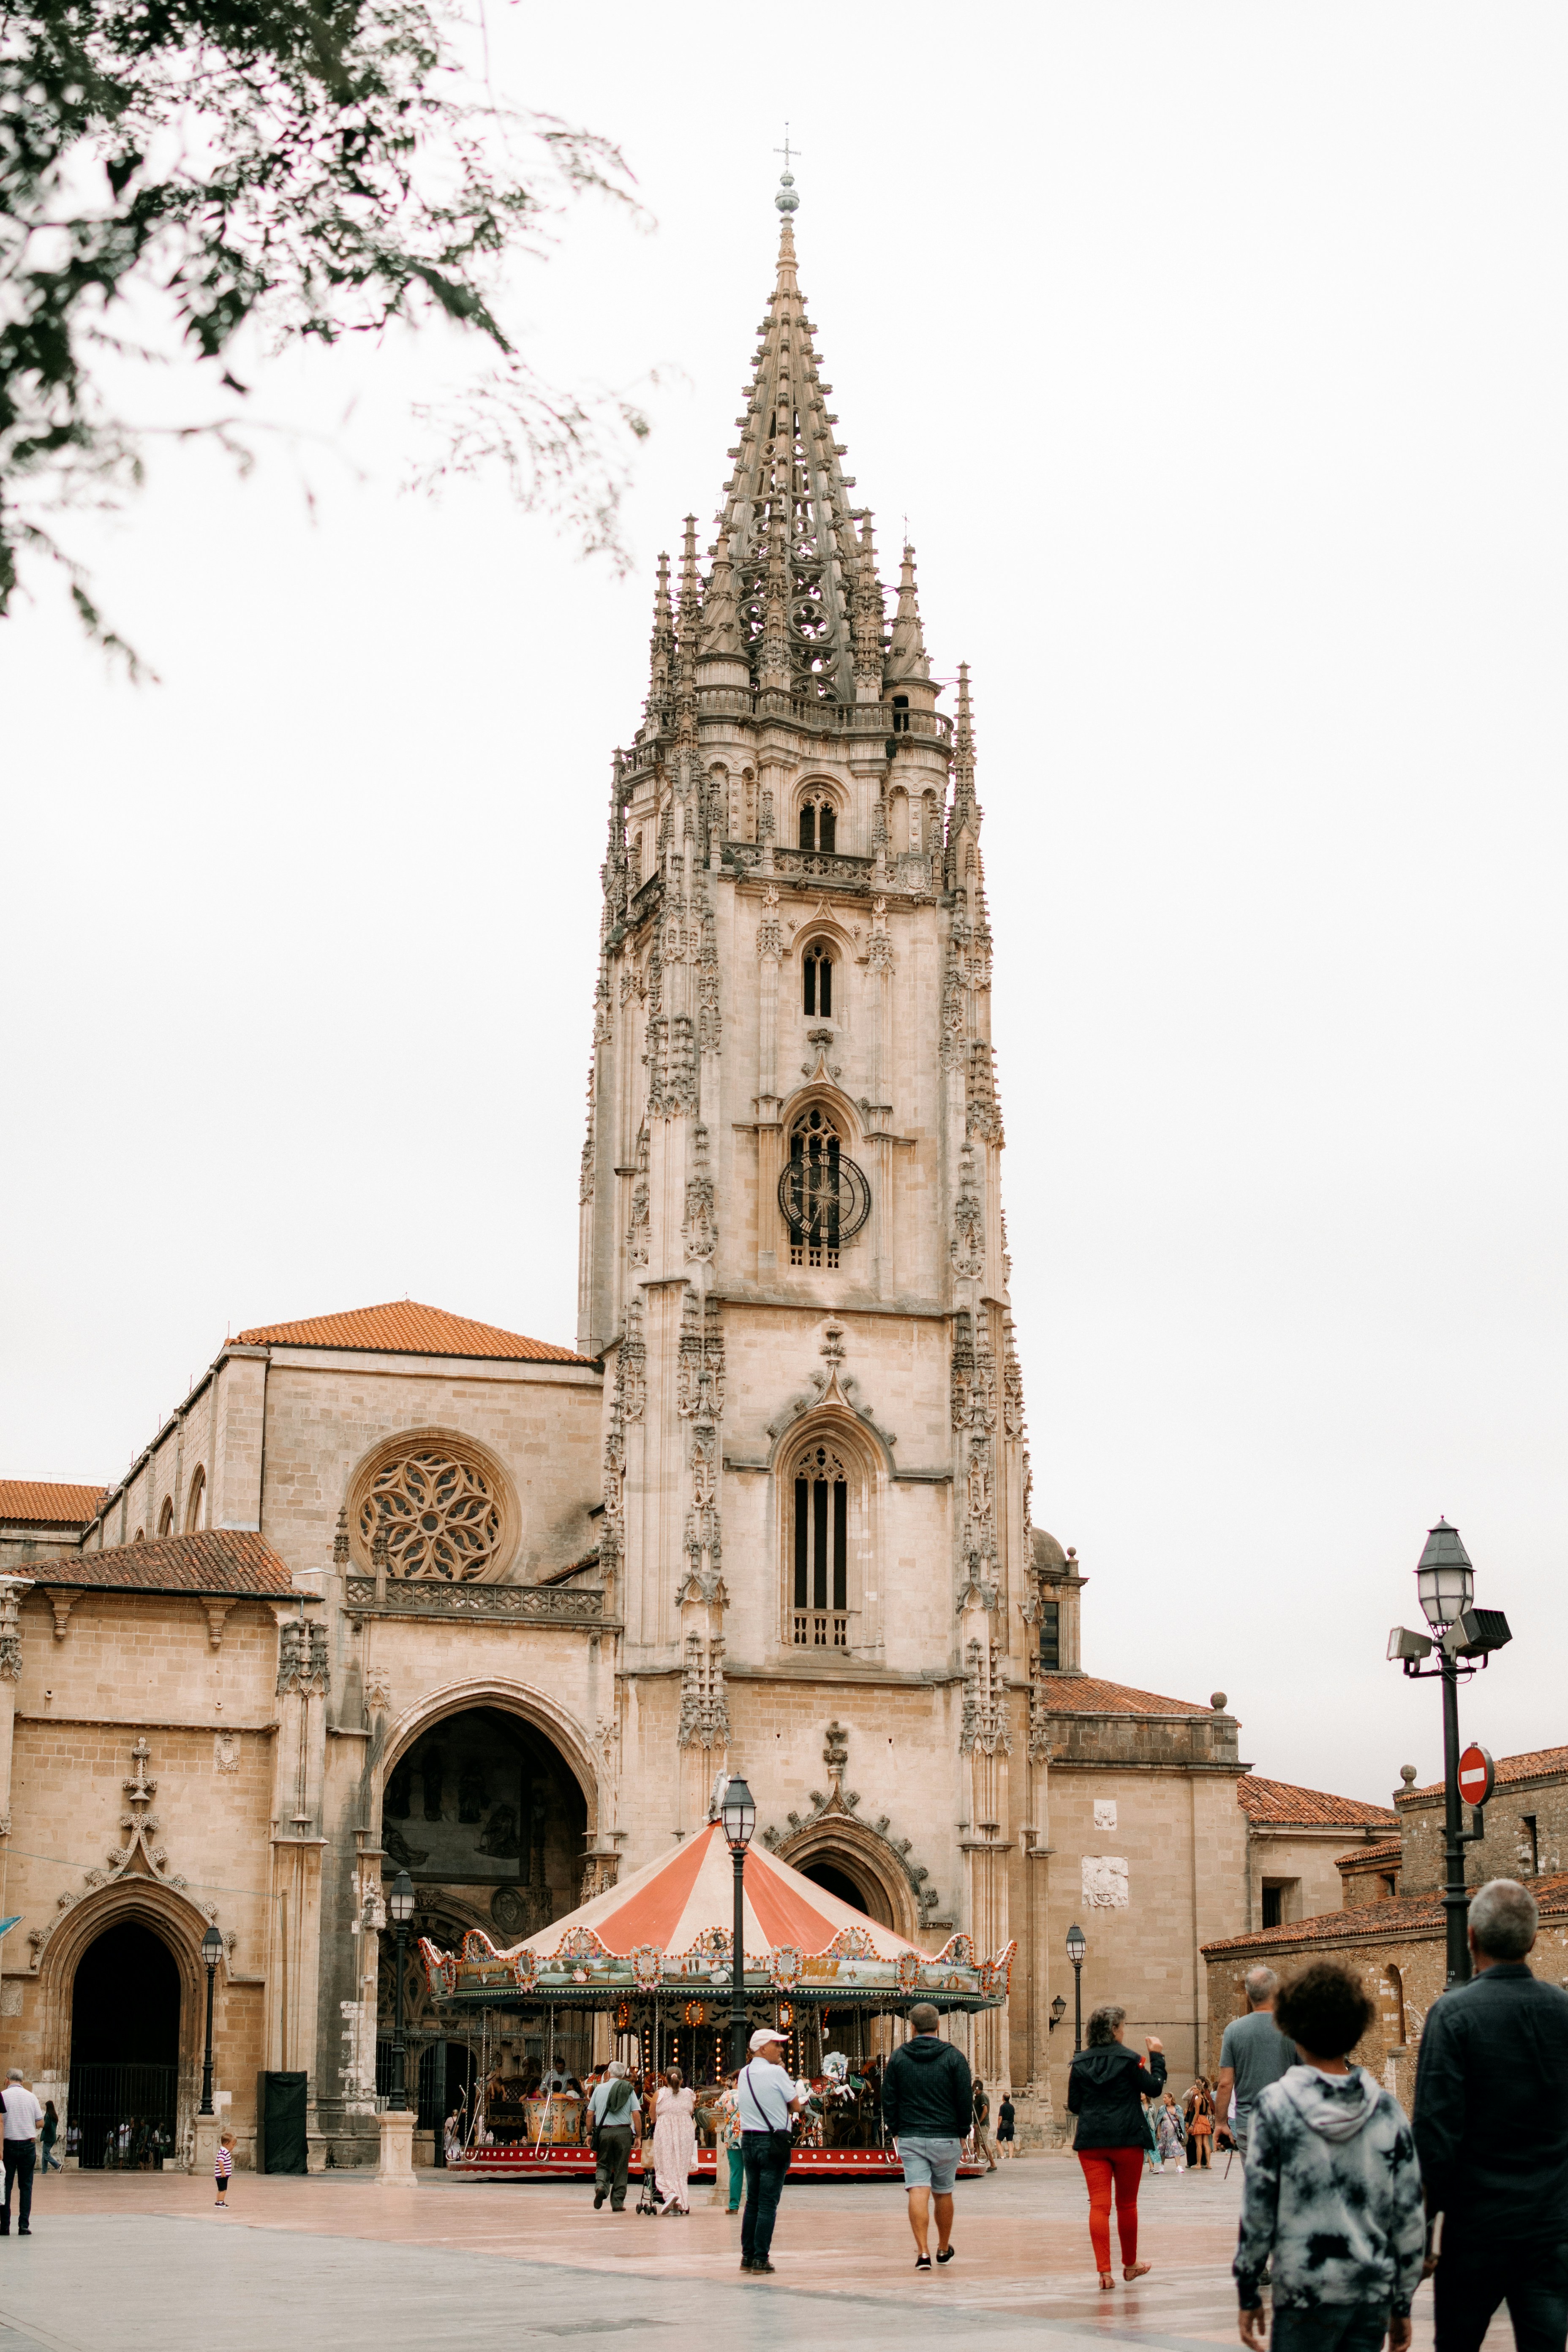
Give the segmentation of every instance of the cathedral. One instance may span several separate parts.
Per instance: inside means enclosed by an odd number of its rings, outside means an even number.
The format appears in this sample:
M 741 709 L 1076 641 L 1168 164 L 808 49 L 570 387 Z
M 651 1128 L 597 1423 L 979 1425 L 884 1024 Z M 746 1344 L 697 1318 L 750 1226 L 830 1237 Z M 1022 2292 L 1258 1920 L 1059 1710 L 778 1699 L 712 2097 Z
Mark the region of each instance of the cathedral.
M 1210 2038 L 1200 1945 L 1324 1908 L 1339 1846 L 1388 1838 L 1391 1811 L 1253 1776 L 1225 1699 L 1173 1700 L 1083 1670 L 1079 1562 L 1035 1523 L 1022 1366 L 1012 1319 L 974 701 L 962 664 L 950 711 L 925 645 L 912 548 L 884 587 L 870 513 L 858 506 L 796 266 L 787 172 L 777 261 L 710 538 L 688 519 L 678 569 L 660 559 L 643 718 L 612 767 L 580 1222 L 579 1328 L 570 1349 L 407 1301 L 242 1329 L 118 1484 L 0 1483 L 0 2002 L 8 2054 L 67 2115 L 75 2160 L 106 2162 L 130 2068 L 175 2161 L 192 2150 L 211 1992 L 215 2093 L 247 2160 L 266 2161 L 263 2083 L 303 2082 L 311 2167 L 369 2160 L 390 2061 L 389 1878 L 411 1873 L 418 1932 L 448 1948 L 479 1927 L 500 1943 L 536 1930 L 701 1828 L 720 1769 L 745 1771 L 771 1851 L 930 1951 L 963 1929 L 986 1955 L 1015 1948 L 1008 2002 L 965 2026 L 977 2073 L 1012 2089 L 1026 2145 L 1052 2136 L 1072 2049 L 1069 1926 L 1084 1930 L 1083 2005 L 1115 1997 L 1187 2067 Z M 410 2093 L 430 2134 L 476 2060 L 409 1967 Z M 538 2072 L 542 2029 L 521 2019 L 492 2034 L 482 2060 Z M 586 2024 L 558 2032 L 579 2067 L 592 2058 Z

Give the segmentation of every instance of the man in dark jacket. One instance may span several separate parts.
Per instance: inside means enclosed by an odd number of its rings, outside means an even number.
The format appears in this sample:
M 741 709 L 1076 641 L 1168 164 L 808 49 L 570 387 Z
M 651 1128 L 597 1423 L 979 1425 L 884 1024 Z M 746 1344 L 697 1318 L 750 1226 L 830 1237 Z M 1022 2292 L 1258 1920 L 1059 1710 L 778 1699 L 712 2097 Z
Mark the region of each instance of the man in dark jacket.
M 894 2051 L 888 2063 L 882 2090 L 882 2109 L 887 2126 L 896 2142 L 907 2188 L 910 2221 L 917 2247 L 917 2270 L 930 2272 L 929 2220 L 933 2193 L 938 2233 L 937 2263 L 952 2261 L 952 2191 L 962 2144 L 973 2123 L 973 2089 L 969 2065 L 961 2050 L 938 2037 L 939 2013 L 933 2005 L 921 2002 L 910 2011 L 913 2038 Z
M 1539 1914 L 1533 1896 L 1517 1881 L 1500 1879 L 1484 1885 L 1469 1903 L 1468 1937 L 1477 1973 L 1470 1983 L 1446 1992 L 1428 2014 L 1419 2051 L 1413 2127 L 1430 2213 L 1445 2216 L 1434 2296 L 1437 2352 L 1478 2352 L 1499 2303 L 1507 2301 L 1518 2352 L 1563 2352 L 1568 2333 L 1568 1992 L 1537 1979 L 1524 1963 L 1536 1937 Z

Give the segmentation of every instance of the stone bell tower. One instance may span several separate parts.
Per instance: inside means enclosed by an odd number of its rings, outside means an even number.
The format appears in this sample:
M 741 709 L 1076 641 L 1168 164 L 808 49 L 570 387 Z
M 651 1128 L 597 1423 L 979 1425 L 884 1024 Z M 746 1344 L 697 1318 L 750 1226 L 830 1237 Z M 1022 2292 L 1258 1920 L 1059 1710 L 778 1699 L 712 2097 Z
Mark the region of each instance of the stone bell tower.
M 1030 1840 L 1037 1612 L 1021 1379 L 1009 1312 L 1000 1173 L 1003 1131 L 990 1039 L 991 960 L 968 670 L 948 717 L 923 642 L 913 549 L 903 547 L 890 627 L 869 513 L 858 505 L 796 270 L 787 172 L 776 275 L 730 455 L 732 469 L 704 561 L 689 517 L 677 577 L 660 558 L 643 723 L 614 761 L 582 1200 L 579 1347 L 607 1366 L 601 1556 L 616 1704 L 599 1727 L 607 1804 L 629 1868 L 701 1822 L 714 1771 L 733 1755 L 789 1856 L 830 1718 L 834 1794 L 842 1836 L 827 1859 L 890 1924 L 940 1943 L 961 1928 L 986 1957 L 1009 1941 L 1010 1881 Z M 1004 2025 L 979 2020 L 974 2054 L 994 2070 Z

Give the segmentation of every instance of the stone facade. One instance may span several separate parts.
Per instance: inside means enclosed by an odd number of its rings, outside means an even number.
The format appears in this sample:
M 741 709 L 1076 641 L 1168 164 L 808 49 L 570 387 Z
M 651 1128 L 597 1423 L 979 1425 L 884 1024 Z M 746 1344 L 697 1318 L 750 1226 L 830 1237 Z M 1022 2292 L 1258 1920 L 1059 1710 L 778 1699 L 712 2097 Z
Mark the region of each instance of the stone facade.
M 869 516 L 855 504 L 795 271 L 787 179 L 779 263 L 705 571 L 689 521 L 677 578 L 660 563 L 645 717 L 614 762 L 580 1212 L 580 1329 L 572 1351 L 405 1301 L 240 1333 L 111 1490 L 17 1495 L 9 1558 L 27 1579 L 0 1631 L 0 1748 L 16 1787 L 7 1900 L 24 1917 L 5 1947 L 0 1999 L 16 2059 L 69 2103 L 76 1971 L 116 1922 L 148 1927 L 178 1964 L 178 2144 L 191 2143 L 205 1982 L 198 1946 L 215 1910 L 225 1949 L 215 1987 L 217 2088 L 248 2152 L 260 2074 L 306 2073 L 311 2162 L 368 2159 L 394 1982 L 384 1893 L 400 1867 L 415 1880 L 416 1929 L 449 1947 L 472 1927 L 514 1941 L 700 1825 L 718 1769 L 745 1769 L 771 1846 L 931 1949 L 962 1927 L 986 1956 L 1014 1951 L 1010 2001 L 972 2027 L 978 2071 L 1013 2088 L 1026 2145 L 1055 2128 L 1072 2044 L 1068 1927 L 1085 1928 L 1084 2006 L 1114 1997 L 1186 2067 L 1206 2045 L 1209 1996 L 1198 1947 L 1253 1925 L 1272 1873 L 1315 1887 L 1321 1840 L 1386 1836 L 1386 1811 L 1248 1781 L 1226 1702 L 1165 1699 L 1084 1672 L 1080 1563 L 1034 1524 L 1021 1361 L 1011 1314 L 973 704 L 964 667 L 949 718 L 924 646 L 911 548 L 888 614 Z M 477 2063 L 537 2067 L 544 2028 L 503 2018 L 468 2049 L 408 1967 L 404 1982 L 426 2128 Z M 556 2042 L 585 2063 L 588 2030 L 564 2023 Z

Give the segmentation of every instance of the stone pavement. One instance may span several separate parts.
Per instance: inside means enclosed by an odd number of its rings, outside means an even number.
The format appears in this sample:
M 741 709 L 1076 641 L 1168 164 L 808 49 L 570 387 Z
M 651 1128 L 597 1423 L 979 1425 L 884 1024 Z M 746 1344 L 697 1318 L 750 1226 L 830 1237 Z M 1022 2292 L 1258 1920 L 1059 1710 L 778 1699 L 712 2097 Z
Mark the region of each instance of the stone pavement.
M 691 2219 L 595 2215 L 588 2186 L 493 2185 L 426 2172 L 414 2191 L 381 2189 L 362 2174 L 301 2179 L 236 2174 L 229 2213 L 216 2212 L 210 2183 L 177 2174 L 64 2174 L 38 2187 L 32 2239 L 0 2242 L 0 2352 L 384 2352 L 388 2345 L 437 2343 L 595 2341 L 646 2329 L 742 2352 L 791 2352 L 805 2338 L 816 2352 L 886 2352 L 955 2340 L 1015 2352 L 1039 2341 L 1147 2345 L 1152 2352 L 1191 2352 L 1237 2342 L 1230 2273 L 1241 2174 L 1144 2177 L 1139 2252 L 1154 2265 L 1148 2279 L 1101 2295 L 1094 2280 L 1081 2174 L 1069 2158 L 1019 2160 L 959 2189 L 955 2262 L 944 2272 L 916 2274 L 900 2188 L 866 2183 L 786 2189 L 769 2279 L 739 2274 L 739 2224 L 694 2184 Z M 1416 2301 L 1416 2352 L 1431 2347 L 1430 2289 Z M 1489 2352 L 1510 2342 L 1502 2321 L 1489 2339 Z

